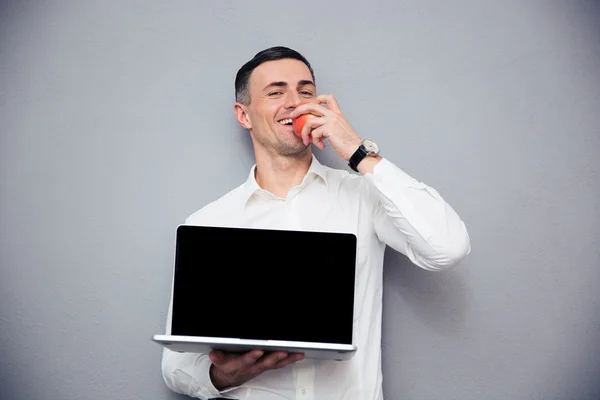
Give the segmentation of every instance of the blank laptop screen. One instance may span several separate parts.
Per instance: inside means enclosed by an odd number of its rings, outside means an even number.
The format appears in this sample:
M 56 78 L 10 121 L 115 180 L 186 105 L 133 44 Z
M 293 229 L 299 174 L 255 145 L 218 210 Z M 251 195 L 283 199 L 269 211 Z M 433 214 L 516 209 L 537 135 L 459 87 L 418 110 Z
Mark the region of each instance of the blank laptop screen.
M 192 226 L 180 225 L 177 231 L 172 328 L 172 335 L 197 336 L 351 344 L 355 288 L 356 238 L 354 234 Z

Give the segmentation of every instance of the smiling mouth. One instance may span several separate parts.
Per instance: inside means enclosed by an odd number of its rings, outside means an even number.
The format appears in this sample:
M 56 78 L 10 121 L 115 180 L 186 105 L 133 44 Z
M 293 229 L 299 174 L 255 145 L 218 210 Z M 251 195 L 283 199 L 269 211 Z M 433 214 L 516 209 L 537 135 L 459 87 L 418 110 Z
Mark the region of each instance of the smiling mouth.
M 292 126 L 292 121 L 293 123 L 292 119 L 288 118 L 287 119 L 283 119 L 278 121 L 279 123 L 283 125 Z

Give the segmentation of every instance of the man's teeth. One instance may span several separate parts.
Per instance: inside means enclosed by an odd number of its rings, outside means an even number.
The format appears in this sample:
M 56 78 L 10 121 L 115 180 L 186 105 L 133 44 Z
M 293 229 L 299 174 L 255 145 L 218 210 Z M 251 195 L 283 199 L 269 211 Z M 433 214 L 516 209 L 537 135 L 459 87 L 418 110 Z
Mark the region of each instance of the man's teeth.
M 278 122 L 284 125 L 287 125 L 292 124 L 292 119 L 283 119 Z

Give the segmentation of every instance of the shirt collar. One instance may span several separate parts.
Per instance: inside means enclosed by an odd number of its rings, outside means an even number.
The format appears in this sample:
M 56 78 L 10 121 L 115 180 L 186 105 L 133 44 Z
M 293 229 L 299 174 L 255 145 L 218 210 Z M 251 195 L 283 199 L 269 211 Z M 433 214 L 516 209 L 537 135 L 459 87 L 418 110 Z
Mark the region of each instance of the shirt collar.
M 321 178 L 327 187 L 327 172 L 326 167 L 321 164 L 313 154 L 311 164 L 300 186 L 307 184 L 308 179 L 313 177 Z M 252 195 L 258 191 L 264 190 L 257 183 L 255 178 L 256 164 L 254 164 L 251 168 L 250 172 L 246 181 L 243 187 L 243 191 L 242 200 L 244 204 L 250 199 Z

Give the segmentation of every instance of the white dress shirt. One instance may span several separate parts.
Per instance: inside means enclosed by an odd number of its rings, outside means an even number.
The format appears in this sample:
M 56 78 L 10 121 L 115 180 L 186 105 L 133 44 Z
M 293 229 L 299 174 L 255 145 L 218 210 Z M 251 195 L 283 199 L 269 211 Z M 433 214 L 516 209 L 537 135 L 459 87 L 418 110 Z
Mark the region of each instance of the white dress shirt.
M 184 224 L 303 230 L 348 232 L 355 234 L 358 240 L 356 274 L 356 288 L 353 330 L 353 343 L 359 348 L 353 358 L 347 361 L 303 360 L 280 369 L 268 371 L 238 387 L 229 388 L 220 392 L 213 386 L 209 376 L 210 360 L 207 354 L 179 353 L 163 349 L 162 374 L 167 386 L 175 392 L 202 399 L 217 397 L 240 399 L 280 400 L 285 399 L 308 400 L 382 400 L 381 339 L 382 315 L 382 277 L 384 253 L 386 244 L 404 254 L 416 265 L 427 270 L 435 271 L 450 267 L 470 252 L 470 241 L 465 225 L 454 211 L 434 189 L 414 179 L 386 159 L 382 159 L 375 167 L 373 173 L 362 176 L 324 166 L 313 156 L 310 168 L 300 185 L 292 188 L 285 199 L 278 197 L 260 188 L 255 179 L 253 166 L 246 182 L 188 217 Z M 170 331 L 172 298 L 167 321 L 167 335 Z M 201 307 L 197 318 L 202 318 Z

